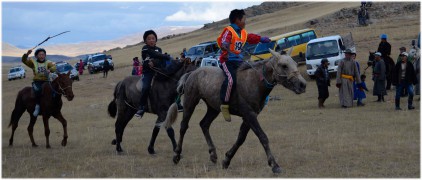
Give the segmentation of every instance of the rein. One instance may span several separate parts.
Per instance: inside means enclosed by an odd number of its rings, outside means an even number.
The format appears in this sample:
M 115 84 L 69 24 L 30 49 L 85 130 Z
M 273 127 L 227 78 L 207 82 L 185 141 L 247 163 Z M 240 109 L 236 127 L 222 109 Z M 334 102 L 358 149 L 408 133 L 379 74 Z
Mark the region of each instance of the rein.
M 65 89 L 70 88 L 72 87 L 70 86 L 68 86 L 64 88 L 61 87 L 60 83 L 57 83 L 59 87 L 59 90 L 63 93 L 60 93 L 53 88 L 52 83 L 51 77 L 49 74 L 48 79 L 48 81 L 49 85 L 53 92 L 57 94 L 62 95 L 65 97 L 67 97 L 66 92 L 65 94 Z
M 179 81 L 165 74 L 164 72 L 160 71 L 160 69 L 155 67 L 150 67 L 152 70 L 168 78 L 177 82 Z M 187 64 L 186 66 L 186 61 L 184 61 L 183 64 L 183 71 L 185 71 Z

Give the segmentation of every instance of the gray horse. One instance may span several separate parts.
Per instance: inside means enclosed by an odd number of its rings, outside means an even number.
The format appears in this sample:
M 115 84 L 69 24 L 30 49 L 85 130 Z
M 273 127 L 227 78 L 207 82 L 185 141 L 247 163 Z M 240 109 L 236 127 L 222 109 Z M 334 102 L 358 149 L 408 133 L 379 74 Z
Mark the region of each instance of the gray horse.
M 190 60 L 186 60 L 181 63 L 172 62 L 173 66 L 169 66 L 164 70 L 160 70 L 156 69 L 158 73 L 154 78 L 154 80 L 149 97 L 150 102 L 149 113 L 157 114 L 158 117 L 156 122 L 148 148 L 148 152 L 155 155 L 154 144 L 162 124 L 164 121 L 169 107 L 174 101 L 178 95 L 176 91 L 177 83 L 181 76 L 186 73 L 195 70 L 196 66 L 188 62 Z M 130 76 L 127 77 L 116 85 L 114 93 L 114 99 L 109 103 L 108 110 L 109 115 L 114 118 L 117 113 L 117 119 L 115 125 L 116 138 L 112 142 L 118 152 L 122 152 L 121 143 L 124 130 L 129 121 L 131 120 L 136 112 L 140 102 L 142 85 L 141 76 Z M 176 143 L 174 135 L 174 130 L 171 128 L 167 128 L 167 133 L 171 140 L 174 150 L 176 146 Z M 162 75 L 163 71 L 167 73 L 167 74 Z
M 237 72 L 237 82 L 236 89 L 233 90 L 230 102 L 230 113 L 242 117 L 243 121 L 241 125 L 237 141 L 233 146 L 225 155 L 225 159 L 223 162 L 223 168 L 228 168 L 231 160 L 240 146 L 243 144 L 250 129 L 255 133 L 265 150 L 268 160 L 268 164 L 271 166 L 274 173 L 280 173 L 281 169 L 275 160 L 271 152 L 268 139 L 257 119 L 258 115 L 263 108 L 266 98 L 276 84 L 280 84 L 298 94 L 304 93 L 306 88 L 306 82 L 299 72 L 295 61 L 289 56 L 280 54 L 274 51 L 270 50 L 273 56 L 271 58 L 252 64 L 243 64 Z M 184 98 L 183 102 L 184 108 L 183 119 L 181 123 L 180 136 L 173 160 L 176 164 L 180 161 L 184 136 L 187 130 L 189 121 L 196 106 L 201 99 L 207 104 L 207 112 L 204 118 L 199 122 L 209 147 L 210 160 L 216 164 L 217 158 L 216 149 L 211 138 L 209 131 L 210 125 L 220 112 L 220 88 L 224 78 L 224 72 L 219 68 L 207 67 L 200 68 L 193 72 L 185 75 L 181 78 L 177 91 L 184 94 Z M 177 105 L 172 103 L 166 118 L 165 126 L 169 127 L 177 120 Z

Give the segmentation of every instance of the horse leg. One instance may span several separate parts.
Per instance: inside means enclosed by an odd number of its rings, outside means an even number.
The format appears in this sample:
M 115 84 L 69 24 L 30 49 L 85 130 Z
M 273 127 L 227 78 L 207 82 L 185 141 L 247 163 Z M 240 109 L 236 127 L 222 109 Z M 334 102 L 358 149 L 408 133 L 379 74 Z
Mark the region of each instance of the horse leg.
M 63 127 L 64 132 L 63 139 L 61 143 L 62 146 L 66 146 L 68 137 L 67 130 L 67 122 L 63 116 L 62 115 L 60 111 L 59 114 L 58 112 L 55 116 L 54 114 L 53 117 L 60 121 Z
M 191 97 L 185 97 L 185 100 L 183 104 L 184 108 L 183 116 L 183 120 L 181 121 L 180 134 L 178 144 L 175 150 L 176 155 L 173 158 L 173 162 L 176 164 L 180 161 L 181 157 L 180 155 L 182 151 L 182 147 L 184 136 L 189 126 L 188 124 L 191 117 L 196 106 L 199 102 L 200 98 L 194 99 Z M 196 95 L 191 94 L 190 95 L 194 96 Z
M 209 132 L 209 128 L 214 119 L 218 116 L 219 113 L 220 112 L 208 106 L 207 112 L 204 117 L 200 122 L 200 125 L 206 140 L 209 147 L 210 160 L 214 163 L 218 162 L 217 161 L 217 156 L 216 149 Z
M 225 157 L 226 155 L 225 160 L 224 159 L 222 165 L 224 169 L 227 169 L 230 164 L 231 160 L 238 149 L 244 142 L 250 129 L 250 128 L 244 121 L 241 125 L 239 133 L 238 138 L 233 146 L 230 150 L 226 152 Z
M 17 108 L 15 105 L 15 109 L 12 111 L 11 120 L 9 127 L 12 126 L 12 132 L 11 136 L 9 140 L 9 146 L 13 146 L 13 142 L 15 130 L 16 130 L 18 126 L 18 122 L 22 115 L 25 111 L 25 109 L 21 108 Z
M 43 120 L 45 132 L 46 140 L 46 147 L 47 149 L 51 148 L 50 144 L 49 143 L 49 136 L 50 134 L 49 123 L 48 121 L 50 117 L 49 115 L 43 115 Z
M 30 124 L 29 124 L 27 129 L 28 131 L 29 136 L 32 143 L 32 147 L 37 147 L 39 146 L 35 143 L 33 135 L 33 128 L 37 119 L 37 118 L 32 115 L 32 113 L 30 113 Z
M 260 125 L 257 119 L 257 115 L 255 113 L 249 112 L 251 113 L 246 113 L 248 114 L 244 116 L 244 122 L 246 122 L 258 138 L 263 146 L 266 153 L 269 166 L 273 167 L 272 168 L 273 173 L 281 173 L 282 170 L 276 162 L 274 157 L 273 156 L 269 146 L 269 141 L 267 136 L 260 126 Z
M 126 109 L 121 113 L 119 112 L 115 125 L 115 127 L 116 139 L 111 143 L 116 145 L 116 151 L 118 152 L 122 152 L 123 150 L 120 145 L 122 141 L 123 133 L 125 128 L 128 123 L 133 117 L 135 113 L 135 111 L 131 109 Z
M 154 127 L 150 141 L 148 148 L 149 155 L 150 154 L 156 154 L 155 149 L 154 151 L 154 146 L 156 138 L 157 137 L 160 130 L 160 127 L 156 125 Z M 158 119 L 157 120 L 158 122 Z

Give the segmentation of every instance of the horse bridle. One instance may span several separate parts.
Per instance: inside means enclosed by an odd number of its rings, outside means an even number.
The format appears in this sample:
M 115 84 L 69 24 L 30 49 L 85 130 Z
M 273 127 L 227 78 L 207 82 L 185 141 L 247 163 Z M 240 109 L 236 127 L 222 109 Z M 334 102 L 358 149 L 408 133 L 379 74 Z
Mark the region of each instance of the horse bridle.
M 277 71 L 272 62 L 270 62 L 272 68 L 275 73 L 273 73 L 273 76 L 285 78 L 289 81 L 294 77 L 296 77 L 296 79 L 299 75 L 300 74 L 298 70 L 291 72 L 287 75 L 288 74 L 284 75 L 282 74 Z
M 48 80 L 50 87 L 53 91 L 53 92 L 57 94 L 62 95 L 65 97 L 67 97 L 66 92 L 65 94 L 65 90 L 72 87 L 71 85 L 64 88 L 63 89 L 59 82 L 57 82 L 57 83 L 59 87 L 59 89 L 62 93 L 59 92 L 55 90 L 53 86 L 52 85 L 52 80 L 51 80 L 49 75 L 49 80 Z

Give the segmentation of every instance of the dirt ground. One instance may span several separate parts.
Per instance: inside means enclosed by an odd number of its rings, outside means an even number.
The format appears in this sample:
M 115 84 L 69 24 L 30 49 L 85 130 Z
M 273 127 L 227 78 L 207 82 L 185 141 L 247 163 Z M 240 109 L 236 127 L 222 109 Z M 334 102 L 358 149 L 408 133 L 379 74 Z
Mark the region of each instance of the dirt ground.
M 103 178 L 168 178 L 172 177 L 185 178 L 288 178 L 420 178 L 420 100 L 414 100 L 416 110 L 394 111 L 394 91 L 387 91 L 386 102 L 376 103 L 371 91 L 367 93 L 366 106 L 344 109 L 340 108 L 338 97 L 338 89 L 333 86 L 329 88 L 330 96 L 327 100 L 325 109 L 318 109 L 317 104 L 317 90 L 315 81 L 308 79 L 306 94 L 297 95 L 281 86 L 276 86 L 270 95 L 281 99 L 270 101 L 258 117 L 262 127 L 269 139 L 271 149 L 278 163 L 284 169 L 282 174 L 273 174 L 267 163 L 265 152 L 256 136 L 251 132 L 234 157 L 229 168 L 224 170 L 221 165 L 225 152 L 229 150 L 236 140 L 242 119 L 233 115 L 231 123 L 225 122 L 220 114 L 209 129 L 217 149 L 219 163 L 213 164 L 209 159 L 208 148 L 198 123 L 205 114 L 206 106 L 202 103 L 197 107 L 184 140 L 183 157 L 178 165 L 174 165 L 172 161 L 173 154 L 170 141 L 164 130 L 160 131 L 155 148 L 157 155 L 148 155 L 147 148 L 156 117 L 149 113 L 141 119 L 133 118 L 126 128 L 122 145 L 125 152 L 119 155 L 110 141 L 115 138 L 114 129 L 115 120 L 107 115 L 107 106 L 111 99 L 115 84 L 131 73 L 130 60 L 135 56 L 140 56 L 140 46 L 110 52 L 116 64 L 116 70 L 109 73 L 109 78 L 102 78 L 102 74 L 82 75 L 79 80 L 73 83 L 74 100 L 70 102 L 65 99 L 62 112 L 68 123 L 69 142 L 65 148 L 60 145 L 63 134 L 61 124 L 55 119 L 50 120 L 50 143 L 53 149 L 46 149 L 43 124 L 39 119 L 34 129 L 34 138 L 40 147 L 32 148 L 26 129 L 29 123 L 29 116 L 25 113 L 22 117 L 15 135 L 13 148 L 8 146 L 11 129 L 7 128 L 18 90 L 31 84 L 32 74 L 21 80 L 7 81 L 7 72 L 12 64 L 2 64 L 2 178 Z M 366 67 L 367 52 L 376 50 L 379 42 L 379 34 L 387 33 L 390 38 L 393 59 L 397 58 L 399 46 L 410 47 L 410 40 L 416 38 L 420 25 L 419 11 L 401 16 L 387 16 L 366 27 L 348 26 L 352 20 L 338 20 L 329 27 L 323 26 L 330 23 L 315 27 L 319 35 L 345 34 L 352 31 L 357 47 L 358 59 L 362 67 Z M 308 5 L 309 11 L 302 11 L 306 5 L 252 18 L 248 21 L 250 32 L 272 30 L 274 35 L 281 31 L 303 28 L 308 20 L 327 16 L 345 7 L 355 7 L 358 3 L 313 3 Z M 181 36 L 158 45 L 172 54 L 178 54 L 178 49 L 217 37 L 216 31 L 207 30 L 190 34 L 188 39 Z M 179 135 L 181 112 L 175 125 L 176 139 Z M 302 76 L 306 77 L 306 66 L 299 66 Z M 367 77 L 368 88 L 372 90 L 373 82 Z M 406 107 L 407 98 L 402 98 L 401 106 Z M 276 23 L 284 20 L 284 24 Z

